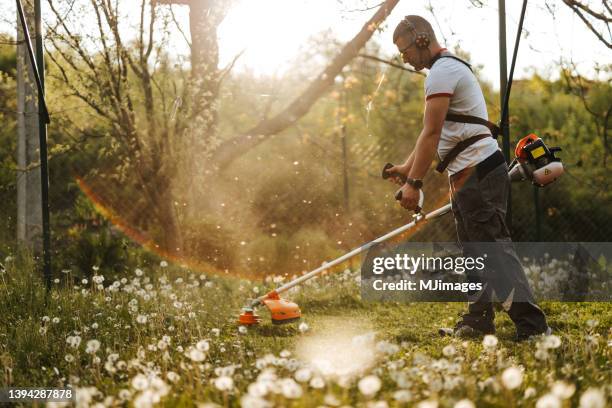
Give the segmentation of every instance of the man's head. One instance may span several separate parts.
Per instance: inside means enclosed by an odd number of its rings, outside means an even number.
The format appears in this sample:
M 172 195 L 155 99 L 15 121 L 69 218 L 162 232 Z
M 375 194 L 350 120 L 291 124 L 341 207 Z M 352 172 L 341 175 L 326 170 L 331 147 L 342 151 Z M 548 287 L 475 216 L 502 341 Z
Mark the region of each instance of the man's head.
M 441 50 L 432 27 L 430 23 L 422 17 L 415 15 L 408 15 L 398 25 L 393 34 L 393 41 L 401 54 L 402 59 L 404 63 L 408 63 L 418 70 L 428 67 L 431 60 L 434 55 Z

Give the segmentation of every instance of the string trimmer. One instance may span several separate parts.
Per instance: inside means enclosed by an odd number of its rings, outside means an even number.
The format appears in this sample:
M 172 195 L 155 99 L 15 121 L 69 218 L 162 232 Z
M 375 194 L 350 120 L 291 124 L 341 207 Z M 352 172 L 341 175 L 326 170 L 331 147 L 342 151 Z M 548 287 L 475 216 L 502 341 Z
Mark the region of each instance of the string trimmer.
M 263 305 L 269 309 L 271 316 L 272 323 L 277 324 L 289 323 L 298 320 L 301 316 L 301 312 L 299 307 L 296 303 L 280 298 L 280 294 L 312 278 L 333 267 L 358 255 L 363 253 L 375 245 L 381 243 L 410 229 L 423 220 L 427 220 L 436 218 L 450 211 L 451 205 L 446 205 L 424 215 L 421 210 L 423 206 L 424 196 L 421 191 L 418 208 L 413 216 L 413 221 L 396 229 L 345 254 L 275 289 L 256 299 L 250 301 L 248 305 L 242 308 L 242 312 L 239 316 L 238 323 L 244 325 L 253 325 L 257 324 L 261 321 L 261 317 L 257 315 L 255 311 L 257 307 Z M 405 176 L 398 173 L 389 174 L 385 171 L 393 165 L 388 163 L 383 170 L 383 178 L 387 179 L 392 176 L 406 179 Z M 396 194 L 395 199 L 401 199 L 401 194 Z
M 406 231 L 416 226 L 420 221 L 434 219 L 451 211 L 451 203 L 425 214 L 422 213 L 424 198 L 424 193 L 420 190 L 420 199 L 412 221 L 329 262 L 249 302 L 247 306 L 243 307 L 242 312 L 239 316 L 238 323 L 244 325 L 256 325 L 262 320 L 256 313 L 256 308 L 263 305 L 269 309 L 272 322 L 276 324 L 289 323 L 300 319 L 301 313 L 299 306 L 294 302 L 280 298 L 280 294 L 292 288 L 353 257 L 363 253 L 375 245 L 381 243 Z M 512 181 L 519 181 L 528 180 L 540 187 L 550 184 L 563 174 L 563 167 L 560 160 L 553 155 L 561 148 L 548 148 L 541 139 L 531 134 L 520 140 L 516 147 L 516 158 L 509 167 L 509 175 Z M 407 176 L 397 173 L 387 173 L 388 169 L 394 166 L 390 163 L 386 163 L 381 176 L 385 179 L 396 177 L 405 182 Z M 395 200 L 401 200 L 402 196 L 400 189 L 395 196 Z

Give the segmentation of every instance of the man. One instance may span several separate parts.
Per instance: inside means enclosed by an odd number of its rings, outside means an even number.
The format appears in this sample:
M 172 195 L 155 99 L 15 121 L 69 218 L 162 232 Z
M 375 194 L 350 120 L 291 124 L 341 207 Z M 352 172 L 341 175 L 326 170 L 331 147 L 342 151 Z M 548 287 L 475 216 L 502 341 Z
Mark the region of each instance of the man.
M 393 41 L 402 56 L 403 62 L 411 64 L 416 70 L 430 69 L 425 82 L 425 106 L 423 128 L 412 151 L 404 163 L 388 169 L 388 173 L 399 173 L 407 176 L 407 183 L 402 183 L 397 176 L 391 179 L 401 185 L 401 206 L 412 211 L 417 207 L 422 182 L 437 152 L 442 161 L 436 169 L 441 172 L 448 169 L 452 208 L 459 242 L 463 246 L 464 256 L 479 256 L 485 247 L 490 258 L 483 276 L 468 274 L 468 281 L 484 283 L 484 291 L 470 293 L 468 311 L 453 329 L 442 329 L 441 333 L 464 337 L 495 332 L 493 301 L 499 301 L 516 325 L 518 341 L 534 335 L 550 332 L 543 312 L 535 303 L 524 273 L 513 247 L 505 218 L 510 183 L 506 162 L 490 130 L 496 126 L 489 123 L 484 96 L 469 64 L 455 57 L 438 43 L 431 25 L 422 17 L 411 15 L 398 24 L 393 35 Z

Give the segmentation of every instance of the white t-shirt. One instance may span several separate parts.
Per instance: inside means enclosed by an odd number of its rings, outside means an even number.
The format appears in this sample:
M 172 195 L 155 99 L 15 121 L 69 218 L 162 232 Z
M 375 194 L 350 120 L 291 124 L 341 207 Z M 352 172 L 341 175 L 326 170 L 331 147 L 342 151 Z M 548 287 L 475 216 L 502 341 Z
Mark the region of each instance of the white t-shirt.
M 425 81 L 425 94 L 426 100 L 437 97 L 450 96 L 449 112 L 459 114 L 476 116 L 488 120 L 488 115 L 484 96 L 474 74 L 465 64 L 452 58 L 439 58 L 430 70 Z M 445 121 L 438 146 L 438 154 L 442 159 L 459 142 L 474 136 L 484 134 L 491 134 L 490 130 L 485 126 L 477 124 L 471 124 L 449 121 Z M 465 168 L 475 166 L 499 149 L 497 142 L 493 137 L 482 139 L 471 145 L 458 155 L 447 167 L 449 176 Z M 453 55 L 447 51 L 443 51 L 442 55 Z

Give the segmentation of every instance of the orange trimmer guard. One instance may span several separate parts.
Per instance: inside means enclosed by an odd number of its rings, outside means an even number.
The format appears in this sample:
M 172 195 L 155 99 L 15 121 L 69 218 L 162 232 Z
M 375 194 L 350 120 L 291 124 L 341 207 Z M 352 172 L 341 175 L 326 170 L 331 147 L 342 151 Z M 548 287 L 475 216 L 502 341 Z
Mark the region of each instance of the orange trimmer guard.
M 261 320 L 261 317 L 255 313 L 252 309 L 243 309 L 243 311 L 239 316 L 238 323 L 242 325 L 248 325 L 246 326 L 259 324 Z
M 277 324 L 281 324 L 290 323 L 300 319 L 301 317 L 301 312 L 299 306 L 295 303 L 281 298 L 274 290 L 266 295 L 266 297 L 261 302 L 270 310 L 272 323 Z

